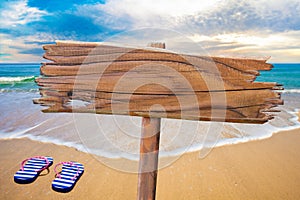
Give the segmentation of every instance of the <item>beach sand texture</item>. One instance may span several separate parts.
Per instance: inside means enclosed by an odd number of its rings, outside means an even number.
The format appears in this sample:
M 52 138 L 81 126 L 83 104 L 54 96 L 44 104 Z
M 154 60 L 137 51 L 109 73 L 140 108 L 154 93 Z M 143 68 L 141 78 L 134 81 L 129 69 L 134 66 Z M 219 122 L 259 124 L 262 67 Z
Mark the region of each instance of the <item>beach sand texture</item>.
M 269 199 L 300 199 L 300 128 L 295 130 L 278 133 L 268 139 L 233 145 L 229 145 L 216 148 L 207 156 L 203 159 L 199 159 L 199 152 L 187 153 L 170 166 L 159 171 L 157 189 L 157 199 L 169 200 L 180 199 Z M 120 172 L 105 166 L 89 154 L 78 151 L 72 148 L 46 143 L 37 142 L 26 139 L 12 139 L 10 140 L 0 140 L 0 156 L 1 160 L 0 173 L 0 199 L 79 199 L 136 199 L 137 189 L 137 175 L 128 173 Z M 18 170 L 21 160 L 35 155 L 49 155 L 54 157 L 54 164 L 63 161 L 75 160 L 85 165 L 85 172 L 73 190 L 69 193 L 63 194 L 51 190 L 51 183 L 54 178 L 53 165 L 48 175 L 45 171 L 34 183 L 26 185 L 20 185 L 13 182 L 13 175 Z

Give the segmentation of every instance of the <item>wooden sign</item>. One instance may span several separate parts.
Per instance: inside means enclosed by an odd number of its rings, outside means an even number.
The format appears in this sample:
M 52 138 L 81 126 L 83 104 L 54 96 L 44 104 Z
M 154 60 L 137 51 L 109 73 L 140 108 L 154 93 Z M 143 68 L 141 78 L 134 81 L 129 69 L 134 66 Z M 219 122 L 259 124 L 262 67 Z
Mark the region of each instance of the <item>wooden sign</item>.
M 257 123 L 263 123 L 272 118 L 269 112 L 275 112 L 271 108 L 283 103 L 279 94 L 275 90 L 281 89 L 280 85 L 273 83 L 262 83 L 254 81 L 260 70 L 270 70 L 272 65 L 263 60 L 198 56 L 179 54 L 164 50 L 165 44 L 159 43 L 150 45 L 157 48 L 137 48 L 116 46 L 97 43 L 73 43 L 59 42 L 53 45 L 43 46 L 46 51 L 44 58 L 54 62 L 44 63 L 41 67 L 42 78 L 35 79 L 40 88 L 41 97 L 33 102 L 49 107 L 43 112 L 82 112 L 102 114 L 112 114 L 138 116 L 143 117 L 140 147 L 140 154 L 138 188 L 137 196 L 139 200 L 150 199 L 155 199 L 160 133 L 160 118 L 173 118 L 177 119 Z
M 209 57 L 178 54 L 158 48 L 134 48 L 108 45 L 97 43 L 73 43 L 57 42 L 56 44 L 43 46 L 46 51 L 44 58 L 54 62 L 43 63 L 41 70 L 42 77 L 35 80 L 40 87 L 41 97 L 33 102 L 49 107 L 43 112 L 88 112 L 100 114 L 112 114 L 162 118 L 171 118 L 192 120 L 221 121 L 247 123 L 263 123 L 273 117 L 268 114 L 274 106 L 281 104 L 280 95 L 273 90 L 280 89 L 280 85 L 273 83 L 263 83 L 254 81 L 260 70 L 272 70 L 272 65 L 263 60 L 236 58 Z M 80 100 L 80 106 L 73 103 Z

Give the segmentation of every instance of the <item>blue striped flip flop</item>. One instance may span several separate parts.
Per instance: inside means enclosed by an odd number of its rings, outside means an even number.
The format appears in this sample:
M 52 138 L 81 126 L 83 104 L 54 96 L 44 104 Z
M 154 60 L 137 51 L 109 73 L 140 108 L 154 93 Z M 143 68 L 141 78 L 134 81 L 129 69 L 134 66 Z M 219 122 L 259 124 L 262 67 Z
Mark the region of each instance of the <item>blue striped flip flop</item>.
M 77 162 L 72 162 L 63 162 L 59 163 L 55 166 L 54 170 L 56 174 L 56 178 L 53 180 L 52 185 L 52 189 L 58 192 L 64 192 L 62 193 L 70 192 L 74 187 L 76 183 L 80 178 L 84 171 L 84 166 L 81 164 Z M 62 171 L 57 173 L 56 168 L 61 165 L 63 165 L 62 167 Z
M 14 177 L 14 181 L 17 183 L 22 184 L 26 184 L 31 183 L 36 180 L 40 173 L 44 170 L 49 168 L 53 163 L 53 159 L 52 157 L 36 156 L 24 160 L 21 164 L 21 168 L 15 173 Z

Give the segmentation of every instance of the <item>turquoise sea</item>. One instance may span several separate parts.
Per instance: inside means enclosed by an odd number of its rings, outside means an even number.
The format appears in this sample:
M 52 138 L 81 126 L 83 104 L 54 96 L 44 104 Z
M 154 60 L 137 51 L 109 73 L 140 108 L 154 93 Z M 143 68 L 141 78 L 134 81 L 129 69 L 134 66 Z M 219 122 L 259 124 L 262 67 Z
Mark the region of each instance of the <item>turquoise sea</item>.
M 256 80 L 256 81 L 263 82 L 275 82 L 283 84 L 286 91 L 286 92 L 290 92 L 294 91 L 295 92 L 300 93 L 299 88 L 300 90 L 300 64 L 298 63 L 286 63 L 282 63 L 280 64 L 274 64 L 273 63 L 274 67 L 271 71 L 262 71 L 261 70 L 260 75 Z
M 117 116 L 109 116 L 105 115 L 97 116 L 97 126 L 101 128 L 96 132 L 92 125 L 86 128 L 86 134 L 79 133 L 77 125 L 78 119 L 75 114 L 64 113 L 46 114 L 41 112 L 42 107 L 32 103 L 32 99 L 39 97 L 38 89 L 34 81 L 35 78 L 39 76 L 39 70 L 40 64 L 0 64 L 0 138 L 4 139 L 17 138 L 29 138 L 33 140 L 53 143 L 73 147 L 79 150 L 111 158 L 117 158 L 122 157 L 135 160 L 138 159 L 139 139 L 141 119 L 137 117 Z M 282 97 L 286 104 L 278 108 L 282 111 L 274 120 L 262 125 L 256 125 L 225 123 L 198 122 L 163 119 L 162 124 L 161 143 L 160 156 L 175 156 L 187 151 L 195 151 L 204 148 L 257 140 L 270 137 L 276 132 L 300 127 L 296 114 L 300 106 L 300 64 L 275 64 L 273 69 L 268 72 L 262 72 L 256 81 L 271 82 L 277 82 L 283 84 L 285 89 L 282 93 Z
M 35 77 L 39 77 L 39 70 L 40 64 L 34 64 L 36 63 L 30 64 L 31 63 L 25 64 L 1 64 L 0 62 L 0 91 L 3 92 L 18 92 L 22 91 L 27 92 L 34 91 L 38 88 L 37 87 L 34 81 Z

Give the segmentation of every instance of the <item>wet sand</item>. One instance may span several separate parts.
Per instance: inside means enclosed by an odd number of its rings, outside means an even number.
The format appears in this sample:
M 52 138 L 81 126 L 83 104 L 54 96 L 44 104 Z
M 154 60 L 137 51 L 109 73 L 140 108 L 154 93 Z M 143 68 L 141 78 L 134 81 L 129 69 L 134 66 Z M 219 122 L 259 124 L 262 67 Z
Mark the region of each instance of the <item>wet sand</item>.
M 203 159 L 199 159 L 199 152 L 187 153 L 170 166 L 160 170 L 158 174 L 157 195 L 157 200 L 192 199 L 253 199 L 300 199 L 300 129 L 289 131 L 281 132 L 268 139 L 216 148 L 207 156 Z M 0 199 L 57 199 L 136 199 L 137 175 L 128 173 L 120 172 L 105 166 L 91 155 L 67 147 L 33 141 L 26 139 L 13 139 L 9 140 L 0 140 Z M 14 173 L 19 169 L 19 163 L 24 159 L 35 155 L 51 155 L 54 159 L 54 165 L 60 161 L 66 161 L 75 160 L 85 165 L 85 172 L 72 191 L 65 194 L 57 193 L 51 189 L 51 183 L 54 178 L 53 165 L 48 174 L 44 172 L 33 184 L 23 185 L 14 183 L 13 178 Z

